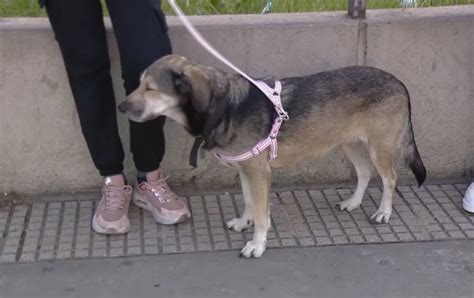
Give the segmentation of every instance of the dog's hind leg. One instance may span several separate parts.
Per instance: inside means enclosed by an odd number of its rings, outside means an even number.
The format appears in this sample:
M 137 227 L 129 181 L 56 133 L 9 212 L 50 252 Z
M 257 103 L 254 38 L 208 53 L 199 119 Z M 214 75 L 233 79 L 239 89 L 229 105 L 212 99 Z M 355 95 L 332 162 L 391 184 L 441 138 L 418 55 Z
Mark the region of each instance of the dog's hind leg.
M 241 252 L 241 256 L 248 257 L 254 257 L 258 258 L 262 255 L 266 248 L 267 233 L 270 225 L 269 216 L 269 205 L 268 201 L 270 186 L 270 168 L 265 153 L 260 156 L 256 157 L 242 165 L 242 174 L 248 182 L 250 189 L 251 205 L 254 222 L 254 232 L 253 239 L 247 242 Z
M 357 187 L 351 198 L 338 203 L 339 206 L 342 211 L 344 210 L 351 211 L 360 206 L 362 199 L 371 177 L 372 168 L 372 164 L 367 154 L 367 150 L 365 145 L 361 143 L 348 143 L 341 146 L 347 158 L 352 162 L 355 169 L 357 176 Z
M 381 202 L 378 209 L 371 217 L 371 219 L 379 223 L 388 223 L 390 217 L 392 212 L 392 205 L 393 193 L 395 189 L 397 177 L 395 169 L 395 160 L 396 148 L 390 145 L 385 144 L 382 142 L 377 142 L 379 143 L 369 145 L 369 154 L 371 159 L 382 179 L 383 185 L 383 190 Z
M 252 205 L 251 201 L 252 201 L 250 189 L 250 183 L 248 179 L 248 176 L 244 174 L 244 173 L 241 169 L 239 175 L 240 176 L 241 186 L 245 204 L 245 208 L 243 213 L 241 217 L 229 220 L 226 224 L 228 229 L 238 232 L 249 228 L 253 223 Z

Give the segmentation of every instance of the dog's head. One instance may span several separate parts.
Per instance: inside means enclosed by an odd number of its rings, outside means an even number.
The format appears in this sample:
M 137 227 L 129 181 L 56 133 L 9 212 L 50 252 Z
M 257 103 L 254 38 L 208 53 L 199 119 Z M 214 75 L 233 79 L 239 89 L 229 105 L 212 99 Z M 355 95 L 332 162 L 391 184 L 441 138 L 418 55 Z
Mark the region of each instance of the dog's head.
M 138 88 L 128 96 L 126 100 L 119 105 L 119 109 L 122 113 L 126 113 L 132 121 L 143 122 L 151 120 L 160 116 L 166 116 L 176 121 L 183 126 L 189 131 L 194 134 L 191 130 L 195 128 L 192 122 L 206 113 L 209 107 L 212 96 L 212 92 L 210 83 L 209 72 L 207 68 L 192 63 L 183 57 L 174 55 L 168 55 L 158 60 L 146 69 L 140 79 L 140 84 Z

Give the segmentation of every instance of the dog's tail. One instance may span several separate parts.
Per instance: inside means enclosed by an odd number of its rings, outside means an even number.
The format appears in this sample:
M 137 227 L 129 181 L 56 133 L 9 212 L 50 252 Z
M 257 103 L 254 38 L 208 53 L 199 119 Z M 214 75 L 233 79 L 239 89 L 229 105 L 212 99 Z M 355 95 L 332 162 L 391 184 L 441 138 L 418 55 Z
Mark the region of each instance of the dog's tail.
M 410 168 L 412 172 L 416 178 L 419 186 L 423 184 L 426 178 L 426 169 L 424 165 L 420 155 L 414 138 L 414 134 L 412 125 L 411 114 L 411 108 L 410 97 L 407 89 L 405 85 L 401 82 L 400 82 L 405 89 L 408 100 L 408 121 L 406 131 L 404 135 L 404 142 L 406 150 L 406 163 Z

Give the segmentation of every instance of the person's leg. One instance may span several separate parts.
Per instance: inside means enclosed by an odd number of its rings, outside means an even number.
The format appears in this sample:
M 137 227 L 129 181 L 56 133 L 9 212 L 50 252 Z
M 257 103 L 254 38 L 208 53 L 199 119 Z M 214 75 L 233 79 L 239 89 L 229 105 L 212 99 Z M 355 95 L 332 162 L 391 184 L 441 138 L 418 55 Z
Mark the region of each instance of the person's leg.
M 138 87 L 141 73 L 156 60 L 171 53 L 171 44 L 167 32 L 166 23 L 158 0 L 138 0 L 134 1 L 124 0 L 108 0 L 107 2 L 119 49 L 122 68 L 122 75 L 127 95 Z M 142 172 L 149 172 L 158 169 L 163 158 L 165 146 L 163 129 L 165 118 L 160 117 L 154 120 L 144 123 L 137 123 L 130 120 L 130 137 L 131 149 L 136 168 Z
M 100 233 L 126 233 L 131 225 L 127 216 L 129 204 L 132 194 L 132 188 L 126 185 L 122 174 L 124 154 L 118 132 L 115 101 L 110 73 L 110 66 L 101 6 L 99 0 L 82 0 L 78 1 L 48 0 L 46 7 L 49 19 L 60 47 L 80 120 L 82 130 L 95 165 L 104 178 L 102 190 L 102 198 L 93 217 L 93 229 Z
M 61 0 L 48 0 L 46 7 L 49 19 L 60 47 L 77 109 L 83 134 L 85 138 L 92 158 L 96 167 L 102 176 L 107 176 L 122 173 L 124 154 L 118 131 L 116 116 L 116 108 L 110 72 L 110 65 L 100 0 L 65 1 Z
M 127 95 L 138 87 L 141 73 L 156 60 L 171 53 L 171 46 L 164 17 L 160 7 L 160 1 L 156 0 L 108 0 L 107 2 L 119 48 L 122 67 L 122 75 Z M 154 120 L 143 123 L 130 122 L 131 149 L 136 168 L 139 172 L 133 198 L 135 204 L 151 212 L 154 216 L 155 220 L 163 224 L 174 224 L 185 220 L 190 217 L 190 213 L 185 202 L 176 195 L 169 187 L 159 168 L 164 154 L 165 145 L 163 127 L 165 118 L 161 117 Z

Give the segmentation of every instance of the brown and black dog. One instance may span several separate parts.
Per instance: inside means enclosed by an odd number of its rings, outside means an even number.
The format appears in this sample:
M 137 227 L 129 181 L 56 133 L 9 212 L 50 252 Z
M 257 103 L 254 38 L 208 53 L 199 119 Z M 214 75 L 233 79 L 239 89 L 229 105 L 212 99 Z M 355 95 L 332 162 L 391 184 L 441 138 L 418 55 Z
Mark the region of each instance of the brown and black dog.
M 281 79 L 282 87 L 282 104 L 290 116 L 290 120 L 283 123 L 279 136 L 278 157 L 270 165 L 267 152 L 248 160 L 230 165 L 239 170 L 246 211 L 241 216 L 226 223 L 229 228 L 239 232 L 254 223 L 255 229 L 253 239 L 242 249 L 241 254 L 246 257 L 259 257 L 265 252 L 267 231 L 270 226 L 268 196 L 269 198 L 271 168 L 293 164 L 303 159 L 320 157 L 339 145 L 355 168 L 358 179 L 357 187 L 351 198 L 340 203 L 341 210 L 351 211 L 360 205 L 371 176 L 373 165 L 381 177 L 384 187 L 380 206 L 371 218 L 377 222 L 388 222 L 392 211 L 392 197 L 396 184 L 395 159 L 401 154 L 421 185 L 425 181 L 426 171 L 415 144 L 412 126 L 409 94 L 404 84 L 392 75 L 376 68 L 353 66 L 306 76 Z M 166 116 L 181 124 L 190 134 L 204 138 L 204 149 L 229 156 L 238 155 L 248 150 L 269 134 L 275 115 L 274 105 L 258 89 L 240 75 L 229 74 L 217 69 L 195 64 L 180 56 L 172 55 L 159 59 L 143 73 L 140 85 L 118 108 L 133 121 L 142 122 L 161 116 Z M 275 83 L 271 80 L 265 80 L 271 87 Z

